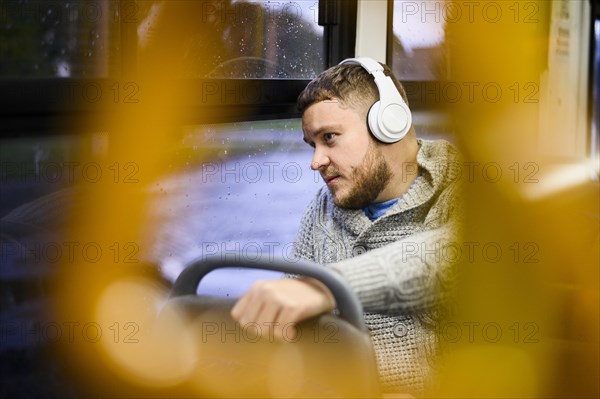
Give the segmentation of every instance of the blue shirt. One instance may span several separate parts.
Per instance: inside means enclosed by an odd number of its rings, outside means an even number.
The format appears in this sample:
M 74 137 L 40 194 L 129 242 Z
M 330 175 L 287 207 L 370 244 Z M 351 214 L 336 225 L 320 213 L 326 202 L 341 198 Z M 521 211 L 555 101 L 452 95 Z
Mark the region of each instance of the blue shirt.
M 375 203 L 371 204 L 364 208 L 365 215 L 372 221 L 376 221 L 375 220 L 382 216 L 397 203 L 399 198 L 394 199 L 379 203 Z
M 383 215 L 396 204 L 401 197 L 398 198 L 379 203 L 374 203 L 369 205 L 363 209 L 367 217 L 372 221 L 374 221 Z M 409 187 L 409 190 L 421 176 L 420 170 L 418 174 Z

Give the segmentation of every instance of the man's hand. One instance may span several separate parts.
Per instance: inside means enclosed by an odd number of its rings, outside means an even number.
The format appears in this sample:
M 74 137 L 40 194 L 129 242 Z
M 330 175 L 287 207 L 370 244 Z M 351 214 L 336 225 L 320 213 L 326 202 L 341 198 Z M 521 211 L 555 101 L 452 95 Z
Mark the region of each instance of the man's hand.
M 256 323 L 261 326 L 273 326 L 274 337 L 281 340 L 286 339 L 294 339 L 296 332 L 294 325 L 301 321 L 335 309 L 335 301 L 332 294 L 326 286 L 317 280 L 310 278 L 300 278 L 298 279 L 287 279 L 263 281 L 258 281 L 240 298 L 231 311 L 231 316 L 243 326 L 249 323 Z

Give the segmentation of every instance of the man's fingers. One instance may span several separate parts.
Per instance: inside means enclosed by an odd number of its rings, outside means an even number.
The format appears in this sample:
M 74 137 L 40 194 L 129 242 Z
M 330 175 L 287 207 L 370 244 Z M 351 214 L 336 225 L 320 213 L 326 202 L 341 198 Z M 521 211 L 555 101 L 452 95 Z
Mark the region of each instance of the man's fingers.
M 296 337 L 297 331 L 296 324 L 301 321 L 300 314 L 297 309 L 285 309 L 280 312 L 275 331 L 279 339 L 286 341 L 293 341 Z
M 230 312 L 230 314 L 234 320 L 238 321 L 242 314 L 243 314 L 244 305 L 244 301 L 245 299 L 243 295 L 236 303 L 235 303 Z
M 253 298 L 252 293 L 248 292 L 239 299 L 232 308 L 230 313 L 233 319 L 239 322 L 242 322 L 242 320 L 250 320 L 254 316 L 252 310 L 253 306 L 252 301 L 253 303 Z
M 274 281 L 264 281 L 255 283 L 247 293 L 238 300 L 231 312 L 231 316 L 243 326 L 248 323 L 256 323 L 261 327 L 267 327 L 272 331 L 275 338 L 282 340 L 295 340 L 297 331 L 296 323 L 324 312 L 332 310 L 335 306 L 335 302 L 328 289 L 310 280 L 278 280 Z
M 264 326 L 274 324 L 276 329 L 278 322 L 278 318 L 282 310 L 279 304 L 275 303 L 263 302 L 261 307 L 260 312 L 250 320 L 257 322 L 260 326 Z

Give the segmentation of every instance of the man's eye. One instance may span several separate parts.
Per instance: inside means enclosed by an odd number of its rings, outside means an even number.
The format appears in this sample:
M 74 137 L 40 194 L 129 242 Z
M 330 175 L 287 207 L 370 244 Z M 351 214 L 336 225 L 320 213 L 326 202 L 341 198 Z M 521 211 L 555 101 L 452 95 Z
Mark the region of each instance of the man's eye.
M 327 142 L 329 142 L 334 139 L 335 135 L 335 133 L 325 133 L 323 136 L 324 140 Z

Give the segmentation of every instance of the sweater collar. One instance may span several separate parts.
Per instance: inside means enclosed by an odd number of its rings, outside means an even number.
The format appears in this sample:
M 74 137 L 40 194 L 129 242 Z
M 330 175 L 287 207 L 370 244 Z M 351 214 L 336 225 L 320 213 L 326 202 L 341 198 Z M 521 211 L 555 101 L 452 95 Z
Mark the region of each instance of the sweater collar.
M 419 169 L 419 175 L 410 187 L 406 193 L 402 195 L 397 203 L 381 219 L 419 206 L 423 204 L 433 197 L 435 193 L 443 188 L 448 170 L 454 160 L 449 149 L 451 146 L 448 142 L 441 140 L 432 141 L 430 140 L 416 139 L 419 145 L 419 149 L 417 155 L 417 162 Z M 333 218 L 337 220 L 347 227 L 352 233 L 359 234 L 372 223 L 364 213 L 363 209 L 344 209 L 333 205 Z M 328 189 L 326 194 L 331 203 L 333 203 L 333 199 Z

